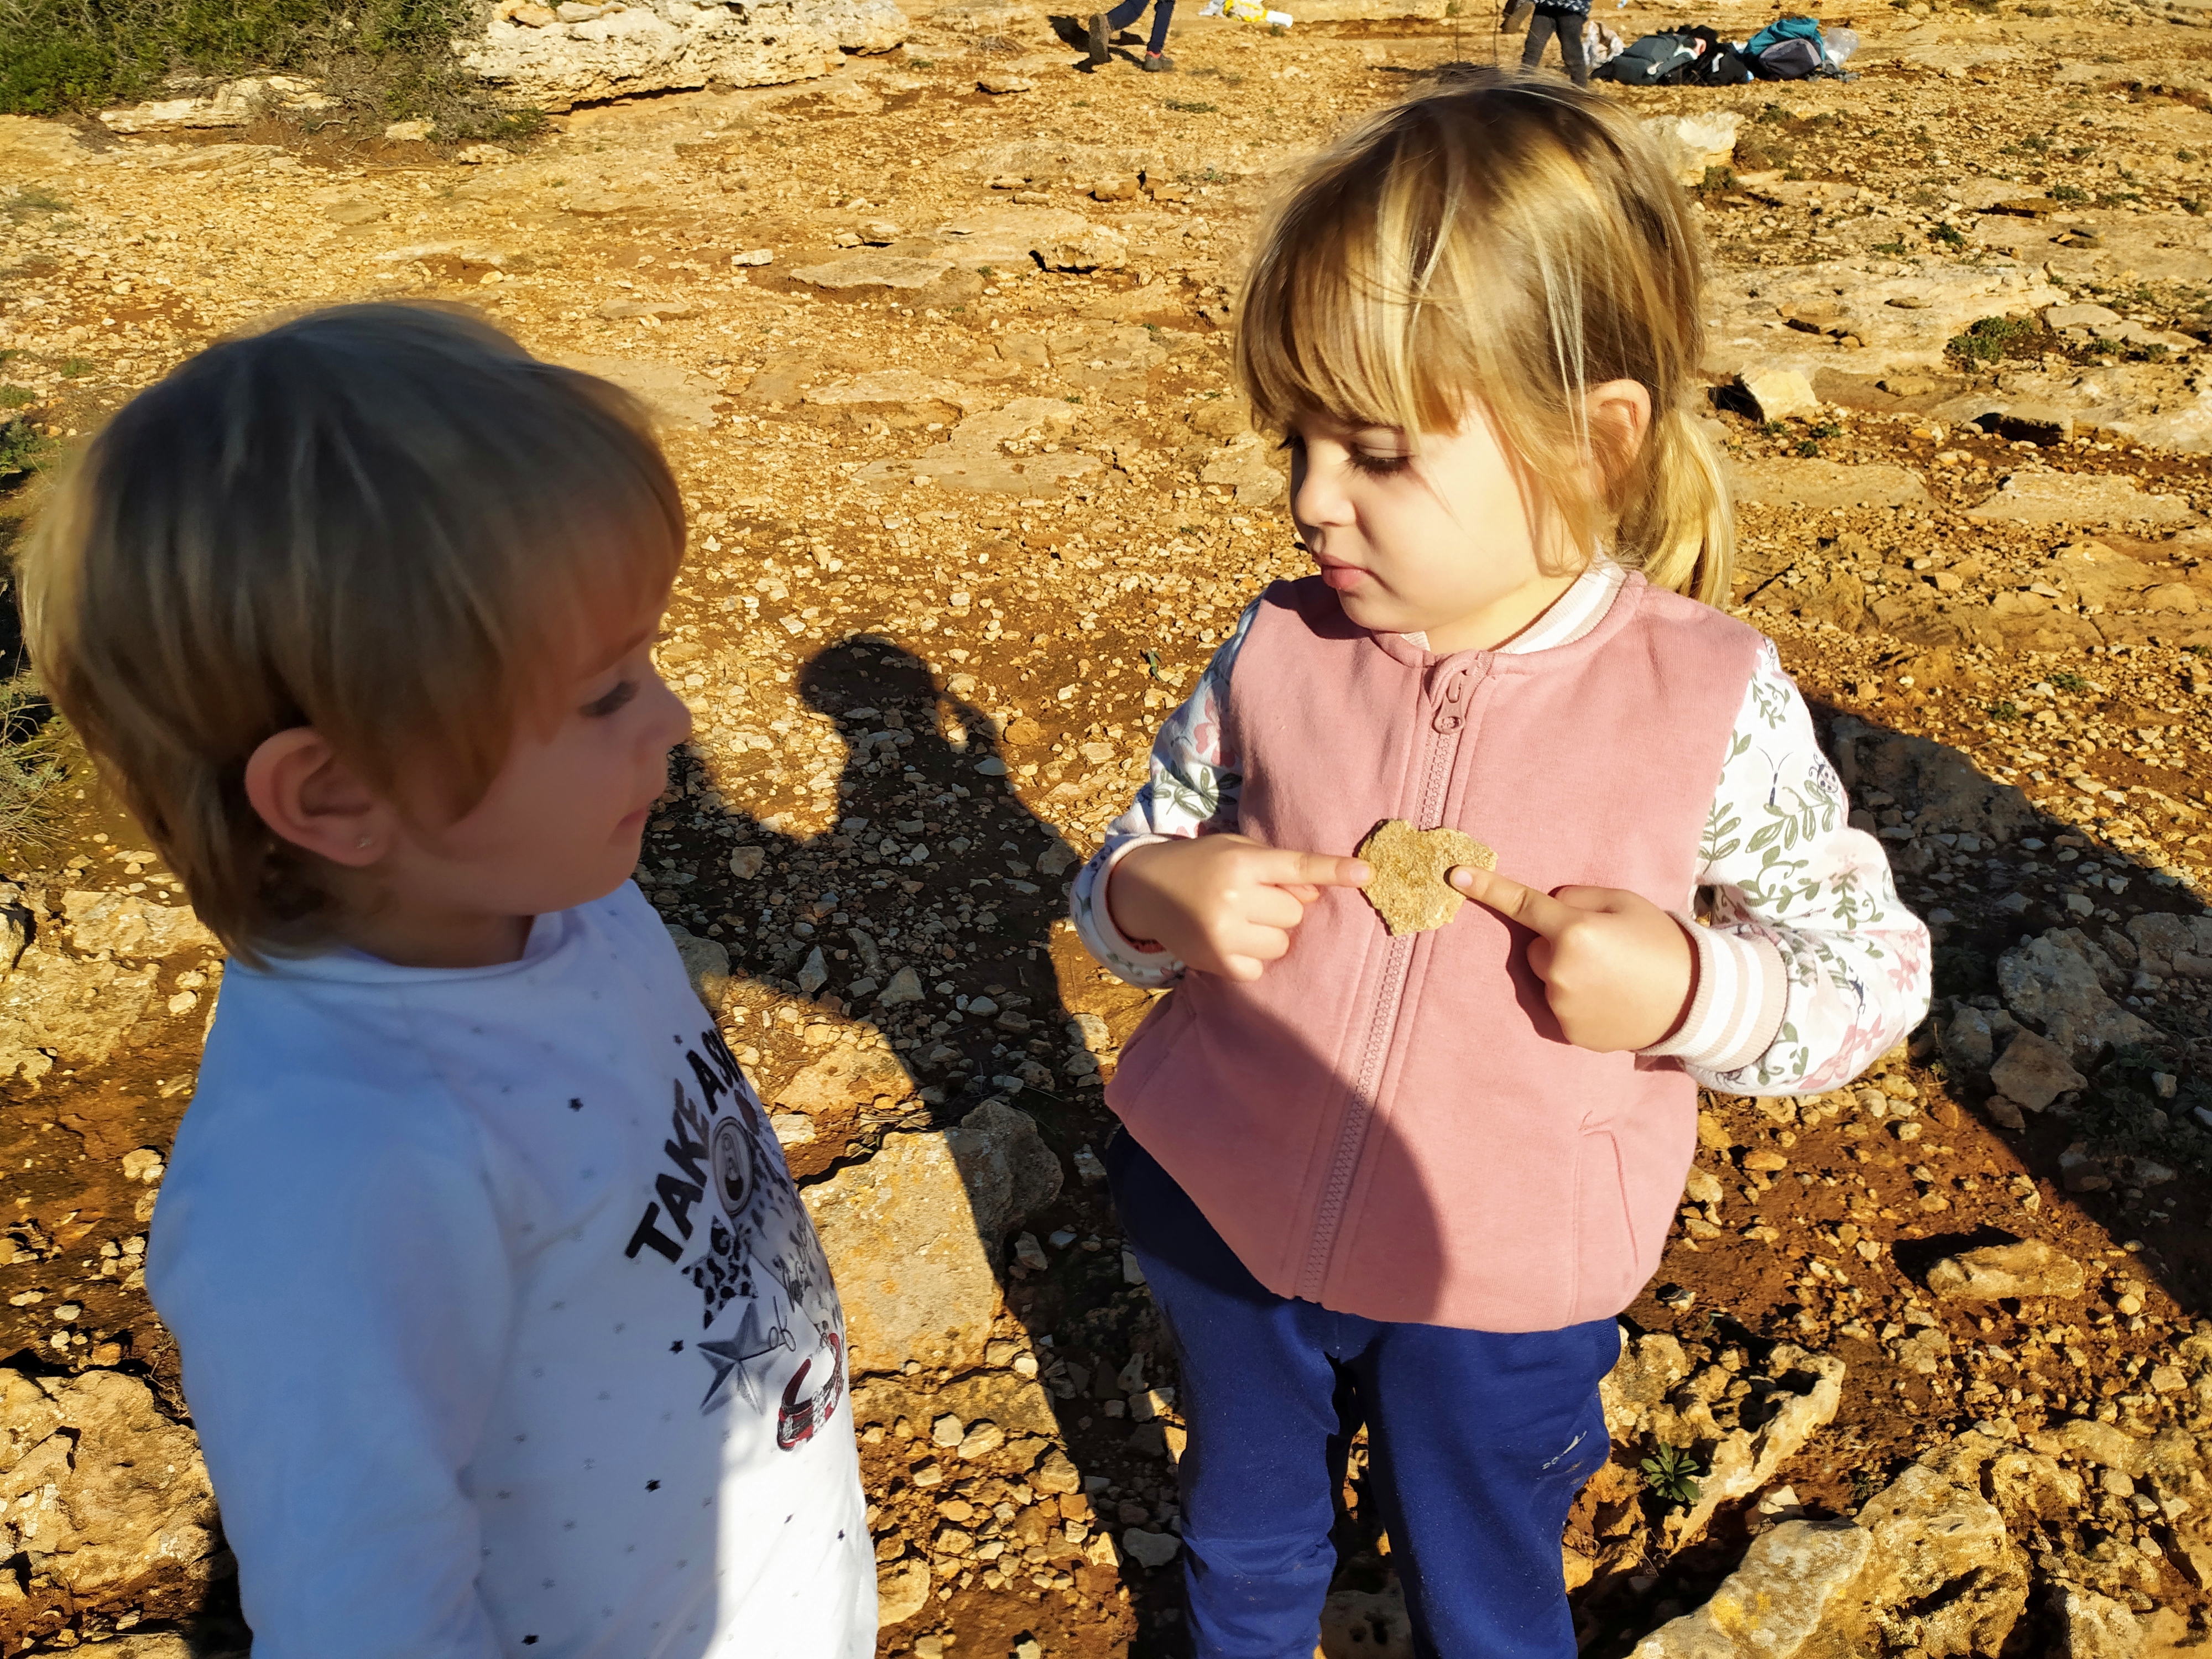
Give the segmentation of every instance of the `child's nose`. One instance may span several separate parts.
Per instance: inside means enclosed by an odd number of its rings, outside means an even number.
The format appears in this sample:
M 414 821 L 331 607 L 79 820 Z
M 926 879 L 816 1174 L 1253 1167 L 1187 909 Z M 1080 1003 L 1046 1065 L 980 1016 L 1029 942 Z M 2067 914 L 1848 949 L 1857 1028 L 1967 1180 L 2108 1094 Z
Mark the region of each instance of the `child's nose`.
M 1347 521 L 1350 516 L 1347 496 L 1328 468 L 1315 466 L 1309 461 L 1294 465 L 1291 486 L 1291 504 L 1293 515 L 1301 524 L 1322 526 Z

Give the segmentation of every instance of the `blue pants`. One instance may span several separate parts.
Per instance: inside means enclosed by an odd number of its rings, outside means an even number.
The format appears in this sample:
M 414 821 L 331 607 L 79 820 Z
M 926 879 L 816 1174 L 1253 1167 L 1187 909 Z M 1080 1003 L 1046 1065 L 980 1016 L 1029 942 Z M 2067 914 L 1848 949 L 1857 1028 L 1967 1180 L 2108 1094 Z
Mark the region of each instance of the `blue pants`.
M 1178 1346 L 1188 1445 L 1180 1465 L 1185 1567 L 1195 1654 L 1201 1659 L 1310 1659 L 1335 1562 L 1330 1534 L 1350 1441 L 1364 1420 L 1369 1431 L 1373 1480 L 1423 1659 L 1573 1659 L 1577 1649 L 1562 1582 L 1560 1543 L 1571 1500 L 1609 1453 L 1596 1386 L 1619 1356 L 1616 1326 L 1602 1320 L 1554 1332 L 1504 1334 L 1367 1320 L 1269 1292 L 1255 1279 L 1175 1182 L 1125 1130 L 1116 1134 L 1105 1156 L 1121 1223 Z
M 1147 52 L 1156 56 L 1163 52 L 1168 36 L 1176 0 L 1154 0 L 1154 17 Z M 1149 0 L 1124 0 L 1106 14 L 1109 28 L 1115 31 L 1127 30 L 1142 14 Z

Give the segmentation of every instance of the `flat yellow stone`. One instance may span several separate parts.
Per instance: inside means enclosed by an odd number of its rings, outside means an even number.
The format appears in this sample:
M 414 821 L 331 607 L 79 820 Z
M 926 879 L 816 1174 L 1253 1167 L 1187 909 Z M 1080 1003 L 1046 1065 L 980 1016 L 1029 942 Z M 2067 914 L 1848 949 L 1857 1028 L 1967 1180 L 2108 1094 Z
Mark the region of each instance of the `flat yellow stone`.
M 1356 855 L 1370 864 L 1374 874 L 1363 890 L 1393 936 L 1441 927 L 1455 918 L 1465 899 L 1445 879 L 1452 868 L 1463 866 L 1494 870 L 1497 858 L 1492 848 L 1457 830 L 1443 828 L 1417 831 L 1407 821 L 1394 819 L 1380 823 L 1360 844 Z

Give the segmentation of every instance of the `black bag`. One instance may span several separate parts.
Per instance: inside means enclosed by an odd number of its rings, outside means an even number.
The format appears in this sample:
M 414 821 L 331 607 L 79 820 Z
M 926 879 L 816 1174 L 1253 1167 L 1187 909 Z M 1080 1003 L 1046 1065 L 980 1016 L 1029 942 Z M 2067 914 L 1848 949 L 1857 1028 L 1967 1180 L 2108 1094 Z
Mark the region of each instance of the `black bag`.
M 1698 78 L 1702 84 L 1719 86 L 1745 84 L 1756 78 L 1753 67 L 1729 46 L 1720 45 L 1709 51 L 1698 64 Z
M 1780 40 L 1757 55 L 1756 69 L 1759 78 L 1769 80 L 1791 80 L 1811 77 L 1822 69 L 1826 60 L 1818 43 L 1801 38 Z
M 1688 34 L 1664 31 L 1640 38 L 1594 72 L 1594 76 L 1626 85 L 1650 86 L 1685 78 L 1698 59 L 1698 43 Z

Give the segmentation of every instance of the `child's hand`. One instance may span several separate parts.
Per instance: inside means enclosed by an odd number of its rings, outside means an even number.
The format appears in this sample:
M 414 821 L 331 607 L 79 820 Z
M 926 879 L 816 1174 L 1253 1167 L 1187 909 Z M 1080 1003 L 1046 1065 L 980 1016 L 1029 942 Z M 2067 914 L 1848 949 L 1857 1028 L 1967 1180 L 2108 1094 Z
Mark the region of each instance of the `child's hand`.
M 1686 1013 L 1696 984 L 1696 955 L 1680 922 L 1637 893 L 1599 887 L 1564 887 L 1547 896 L 1492 872 L 1462 866 L 1452 870 L 1449 880 L 1460 891 L 1536 933 L 1528 949 L 1530 966 L 1546 983 L 1547 1000 L 1569 1042 L 1597 1052 L 1636 1051 L 1662 1041 L 1677 1030 Z
M 1281 957 L 1290 949 L 1291 933 L 1324 885 L 1362 886 L 1370 878 L 1369 867 L 1358 859 L 1270 848 L 1237 834 L 1220 834 L 1146 844 L 1127 854 L 1113 869 L 1106 897 L 1114 925 L 1130 940 L 1156 943 L 1196 970 L 1248 982 L 1259 977 L 1266 963 Z

